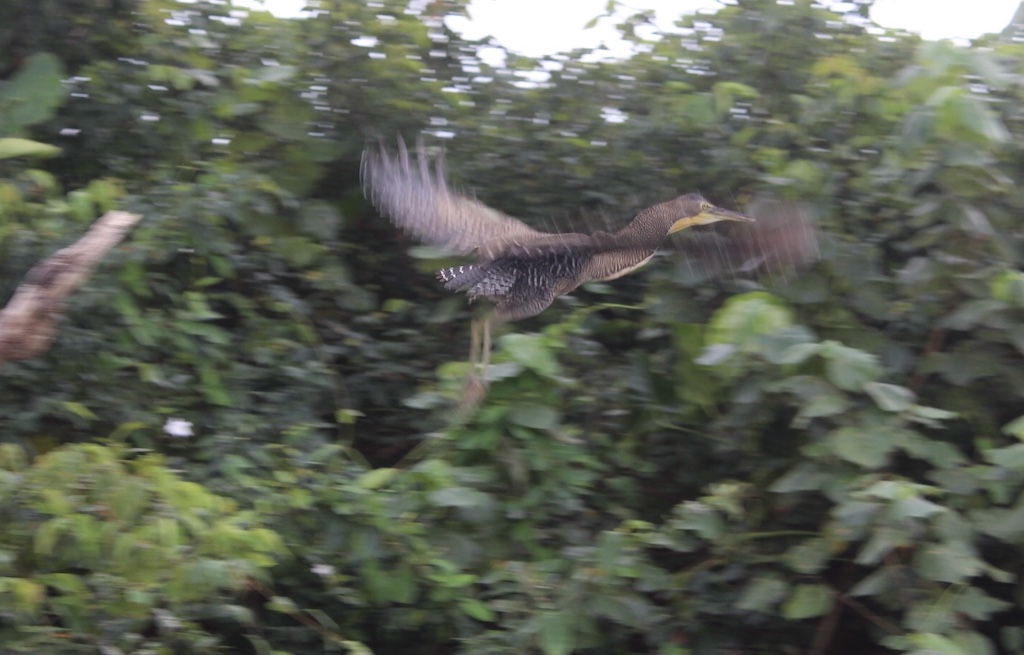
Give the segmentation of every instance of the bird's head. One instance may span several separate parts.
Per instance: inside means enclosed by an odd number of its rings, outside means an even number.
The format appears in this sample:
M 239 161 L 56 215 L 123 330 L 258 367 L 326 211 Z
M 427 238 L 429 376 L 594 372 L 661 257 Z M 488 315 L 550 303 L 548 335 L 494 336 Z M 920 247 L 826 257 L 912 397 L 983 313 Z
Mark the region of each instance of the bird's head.
M 740 213 L 724 209 L 711 204 L 700 193 L 690 193 L 677 198 L 674 203 L 677 207 L 676 218 L 669 230 L 669 234 L 694 226 L 704 225 L 720 221 L 732 221 L 751 222 L 756 219 Z

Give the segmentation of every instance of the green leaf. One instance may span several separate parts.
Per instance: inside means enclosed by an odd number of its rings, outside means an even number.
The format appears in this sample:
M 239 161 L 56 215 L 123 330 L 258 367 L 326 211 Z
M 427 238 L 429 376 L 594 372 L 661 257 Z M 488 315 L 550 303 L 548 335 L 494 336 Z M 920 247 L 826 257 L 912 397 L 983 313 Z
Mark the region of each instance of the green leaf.
M 559 371 L 559 365 L 552 350 L 548 347 L 544 338 L 540 335 L 520 334 L 509 334 L 503 336 L 500 341 L 503 350 L 514 360 L 541 375 L 547 377 L 555 377 Z
M 743 83 L 725 81 L 727 82 L 719 82 L 713 85 L 712 92 L 715 103 L 715 110 L 720 115 L 728 113 L 733 106 L 736 98 L 741 98 L 746 99 L 759 97 L 759 92 L 754 88 Z
M 1015 544 L 1024 539 L 1024 503 L 1018 503 L 1015 507 L 1008 509 L 993 507 L 986 509 L 979 509 L 971 512 L 971 519 L 977 526 L 979 531 L 1011 544 Z
M 46 590 L 45 586 L 33 580 L 22 578 L 9 578 L 9 589 L 13 594 L 15 602 L 14 608 L 17 612 L 31 615 L 35 615 L 41 607 L 46 594 Z
M 745 588 L 737 603 L 737 608 L 743 610 L 769 613 L 775 605 L 783 599 L 790 590 L 790 586 L 779 576 L 772 574 L 760 576 L 747 583 Z
M 623 539 L 624 535 L 619 532 L 605 532 L 601 537 L 598 547 L 598 565 L 601 570 L 605 572 L 612 573 L 616 572 L 618 568 L 617 564 L 622 552 Z
M 894 412 L 901 412 L 909 408 L 916 400 L 916 396 L 911 390 L 901 386 L 877 382 L 868 382 L 863 387 L 864 391 L 873 399 L 877 406 L 885 411 Z
M 955 412 L 937 408 L 918 405 L 913 405 L 906 411 L 905 418 L 917 423 L 936 428 L 941 427 L 941 421 L 954 418 L 959 415 Z
M 829 542 L 823 538 L 813 538 L 802 542 L 788 549 L 782 558 L 790 569 L 799 573 L 808 574 L 814 574 L 819 572 L 827 565 L 830 555 L 830 549 Z
M 682 101 L 679 105 L 679 114 L 685 117 L 685 124 L 698 128 L 705 128 L 714 125 L 719 121 L 716 113 L 715 100 L 711 94 L 705 93 L 695 93 L 682 96 Z
M 313 236 L 322 241 L 327 241 L 337 238 L 342 223 L 341 215 L 333 205 L 322 201 L 307 200 L 302 205 L 298 218 L 299 227 L 304 232 Z
M 714 541 L 726 532 L 726 525 L 720 513 L 703 503 L 695 501 L 686 501 L 683 506 L 679 517 L 670 522 L 673 529 L 691 531 L 697 533 L 703 540 Z
M 891 528 L 877 528 L 871 531 L 870 536 L 858 552 L 854 561 L 858 564 L 872 565 L 881 562 L 884 557 L 902 545 L 906 545 L 906 535 Z
M 1024 469 L 1024 443 L 1019 444 L 1014 444 L 1003 448 L 987 449 L 982 451 L 985 460 L 996 466 L 1007 469 L 1019 470 Z
M 385 582 L 380 586 L 386 598 L 392 602 L 402 604 L 409 604 L 413 602 L 416 596 L 417 587 L 414 573 L 409 566 L 403 565 L 389 571 L 385 578 Z
M 835 415 L 843 412 L 849 407 L 849 401 L 845 394 L 838 391 L 832 384 L 818 376 L 806 375 L 799 375 L 786 378 L 769 387 L 769 390 L 787 392 L 800 400 L 799 411 L 792 424 L 799 427 L 806 426 L 808 419 Z
M 872 596 L 882 594 L 893 588 L 895 584 L 894 581 L 902 578 L 903 573 L 895 567 L 886 566 L 877 569 L 871 573 L 851 588 L 847 593 L 850 596 Z
M 981 323 L 995 312 L 1006 309 L 1006 304 L 1000 300 L 988 299 L 979 299 L 966 302 L 950 315 L 941 321 L 940 326 L 958 330 L 969 330 Z
M 220 374 L 213 366 L 205 362 L 199 362 L 197 365 L 199 370 L 202 392 L 210 402 L 224 406 L 229 406 L 231 403 L 231 397 L 224 385 Z
M 822 344 L 816 343 L 799 343 L 785 349 L 782 354 L 774 359 L 775 363 L 785 365 L 800 364 L 821 352 Z
M 711 317 L 706 333 L 707 344 L 730 344 L 748 350 L 757 346 L 760 335 L 771 334 L 794 324 L 791 312 L 779 298 L 766 292 L 750 292 L 732 297 Z
M 273 611 L 289 614 L 295 614 L 299 613 L 299 608 L 291 598 L 283 596 L 273 596 L 267 604 L 267 608 Z
M 976 206 L 961 202 L 958 206 L 962 212 L 965 220 L 961 223 L 968 232 L 972 232 L 980 236 L 986 237 L 990 238 L 996 236 L 996 231 L 984 212 Z
M 358 410 L 345 408 L 347 409 L 339 409 L 335 411 L 335 420 L 342 425 L 350 425 L 355 424 L 358 418 L 366 415 Z
M 293 78 L 299 70 L 296 66 L 286 65 L 273 65 L 271 66 L 263 66 L 252 71 L 252 81 L 259 83 L 281 83 L 289 80 Z
M 15 135 L 22 132 L 27 127 L 47 121 L 54 115 L 54 111 L 68 94 L 62 83 L 64 73 L 62 63 L 55 55 L 44 52 L 38 52 L 27 57 L 14 75 L 8 80 L 0 84 L 0 135 Z
M 959 584 L 974 576 L 979 575 L 982 571 L 982 562 L 977 559 L 972 550 L 961 544 L 955 542 L 950 544 L 933 544 L 918 551 L 914 558 L 914 569 L 925 579 L 940 582 Z
M 876 356 L 858 349 L 850 348 L 834 341 L 824 342 L 821 353 L 826 361 L 826 374 L 829 380 L 842 389 L 850 391 L 861 391 L 864 385 L 878 377 L 882 372 Z
M 495 621 L 497 617 L 496 613 L 476 598 L 464 597 L 459 599 L 458 603 L 461 610 L 470 617 L 483 622 L 491 622 Z
M 293 268 L 307 268 L 314 264 L 325 251 L 323 245 L 305 236 L 285 236 L 274 239 L 274 251 L 286 259 Z
M 1024 415 L 1022 415 L 1004 426 L 1001 431 L 1005 434 L 1013 436 L 1019 440 L 1024 441 Z
M 448 487 L 434 491 L 430 494 L 430 498 L 433 503 L 439 506 L 448 507 L 488 507 L 494 504 L 494 500 L 490 495 L 475 489 L 466 487 Z
M 442 247 L 428 244 L 415 245 L 410 246 L 407 251 L 410 257 L 429 260 L 444 259 L 448 257 L 450 253 Z
M 694 359 L 694 362 L 703 366 L 716 366 L 722 364 L 730 358 L 737 352 L 736 346 L 729 344 L 711 344 L 704 349 L 700 356 Z
M 217 326 L 205 323 L 188 320 L 180 320 L 175 323 L 175 327 L 182 333 L 198 337 L 213 344 L 224 345 L 231 343 L 231 336 L 227 331 Z
M 835 600 L 834 594 L 827 586 L 820 584 L 801 584 L 796 586 L 789 598 L 782 607 L 782 615 L 786 618 L 792 620 L 800 620 L 823 615 L 829 612 L 834 604 Z
M 517 425 L 542 430 L 549 430 L 557 426 L 560 416 L 559 412 L 551 407 L 535 403 L 520 403 L 511 407 L 508 414 L 510 422 Z
M 822 179 L 823 171 L 822 167 L 816 162 L 802 159 L 788 162 L 780 176 L 785 180 L 800 183 L 802 188 L 820 184 Z
M 891 515 L 897 518 L 927 518 L 946 511 L 946 507 L 916 496 L 895 499 L 890 508 Z
M 398 469 L 392 468 L 378 468 L 363 473 L 355 482 L 356 486 L 366 489 L 374 490 L 379 489 L 387 485 L 395 478 L 398 473 Z
M 861 492 L 862 496 L 894 501 L 901 499 L 926 495 L 937 495 L 941 493 L 939 489 L 933 486 L 916 483 L 901 479 L 879 479 L 871 484 Z
M 660 609 L 640 595 L 621 591 L 617 591 L 614 595 L 608 594 L 603 596 L 588 606 L 588 614 L 597 614 L 610 619 L 619 625 L 626 626 L 638 630 L 650 629 L 653 625 L 662 615 Z
M 906 636 L 910 643 L 918 648 L 909 651 L 907 655 L 979 655 L 975 653 L 969 653 L 962 650 L 958 644 L 949 638 L 940 634 L 928 633 L 914 633 Z
M 1010 134 L 998 116 L 992 110 L 987 102 L 974 95 L 964 95 L 956 99 L 956 108 L 960 123 L 978 135 L 995 144 L 1007 143 L 1010 139 Z
M 960 647 L 962 651 L 971 655 L 996 655 L 997 650 L 990 639 L 984 635 L 974 631 L 964 630 L 957 630 L 952 637 L 953 641 Z
M 567 655 L 575 648 L 575 634 L 569 617 L 566 612 L 546 612 L 540 615 L 540 628 L 538 636 L 538 644 L 544 655 Z
M 817 418 L 837 415 L 846 411 L 850 404 L 847 398 L 839 393 L 829 390 L 824 390 L 823 392 L 809 397 L 800 407 L 797 417 L 794 421 L 794 425 L 803 425 L 802 421 L 812 418 Z
M 1013 271 L 1004 271 L 992 278 L 989 282 L 989 289 L 990 293 L 995 300 L 1009 306 L 1018 307 L 1024 306 L 1024 273 L 1015 270 Z
M 75 415 L 81 418 L 92 420 L 98 419 L 98 417 L 87 407 L 81 403 L 68 401 L 62 403 L 63 407 Z
M 783 475 L 771 485 L 770 491 L 777 493 L 790 493 L 820 489 L 828 478 L 812 462 L 802 462 Z
M 61 152 L 61 148 L 28 139 L 9 137 L 7 138 L 0 138 L 0 159 L 5 159 L 19 157 L 50 157 L 55 156 Z
M 65 521 L 62 519 L 53 519 L 43 523 L 36 531 L 35 536 L 34 552 L 39 555 L 45 556 L 49 556 L 53 554 L 55 546 L 59 538 L 65 529 Z
M 993 614 L 1010 609 L 1014 604 L 1004 600 L 994 598 L 978 587 L 973 585 L 965 588 L 954 599 L 953 609 L 977 621 L 985 621 L 991 619 Z
M 884 429 L 872 430 L 856 427 L 844 427 L 830 433 L 826 440 L 826 444 L 832 453 L 845 460 L 858 465 L 867 469 L 875 469 L 883 467 L 889 460 L 890 453 L 894 450 L 894 446 L 886 436 Z

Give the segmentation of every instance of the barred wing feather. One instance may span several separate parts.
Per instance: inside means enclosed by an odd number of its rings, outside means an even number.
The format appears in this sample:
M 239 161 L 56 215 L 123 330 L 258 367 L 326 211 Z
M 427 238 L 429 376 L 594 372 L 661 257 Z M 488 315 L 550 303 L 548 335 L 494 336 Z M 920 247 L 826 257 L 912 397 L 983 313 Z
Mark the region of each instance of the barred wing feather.
M 422 141 L 418 141 L 416 158 L 413 162 L 403 140 L 399 139 L 397 155 L 382 147 L 365 149 L 361 164 L 361 174 L 364 191 L 373 204 L 399 228 L 424 243 L 442 247 L 455 254 L 469 254 L 485 243 L 503 239 L 516 240 L 543 234 L 512 217 L 491 208 L 476 200 L 452 191 L 446 182 L 443 153 L 436 158 L 432 169 Z

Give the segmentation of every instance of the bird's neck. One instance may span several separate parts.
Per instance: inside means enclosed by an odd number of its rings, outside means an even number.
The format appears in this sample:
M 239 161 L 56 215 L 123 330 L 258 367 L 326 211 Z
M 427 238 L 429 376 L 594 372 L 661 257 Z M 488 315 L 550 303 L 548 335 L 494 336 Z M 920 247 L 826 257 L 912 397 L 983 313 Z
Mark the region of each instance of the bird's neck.
M 640 247 L 656 249 L 669 233 L 670 228 L 679 212 L 673 201 L 668 201 L 647 208 L 638 213 L 629 224 L 624 227 L 617 233 L 617 237 L 623 241 Z

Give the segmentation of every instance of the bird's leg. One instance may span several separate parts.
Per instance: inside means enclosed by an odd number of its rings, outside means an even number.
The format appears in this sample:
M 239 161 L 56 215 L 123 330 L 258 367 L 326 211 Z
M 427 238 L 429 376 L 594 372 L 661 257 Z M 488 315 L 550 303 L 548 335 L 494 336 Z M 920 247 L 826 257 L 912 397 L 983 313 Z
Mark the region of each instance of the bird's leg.
M 489 364 L 491 349 L 491 320 L 489 315 L 483 319 L 482 331 L 483 329 L 482 359 L 481 376 L 485 384 L 487 379 L 487 371 Z
M 485 381 L 490 358 L 491 342 L 491 316 L 473 318 L 471 325 L 470 374 L 481 378 Z
M 471 323 L 471 340 L 470 367 L 457 408 L 459 417 L 464 417 L 475 408 L 485 396 L 487 388 L 486 375 L 486 368 L 487 362 L 483 360 L 487 355 L 481 353 L 481 345 L 486 349 L 490 347 L 489 322 L 488 318 L 474 318 Z
M 470 367 L 469 375 L 472 376 L 476 374 L 479 363 L 479 352 L 481 343 L 480 330 L 481 330 L 480 319 L 474 318 L 471 323 L 471 342 L 469 363 Z

